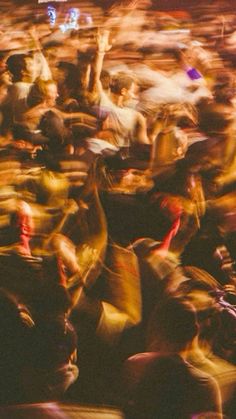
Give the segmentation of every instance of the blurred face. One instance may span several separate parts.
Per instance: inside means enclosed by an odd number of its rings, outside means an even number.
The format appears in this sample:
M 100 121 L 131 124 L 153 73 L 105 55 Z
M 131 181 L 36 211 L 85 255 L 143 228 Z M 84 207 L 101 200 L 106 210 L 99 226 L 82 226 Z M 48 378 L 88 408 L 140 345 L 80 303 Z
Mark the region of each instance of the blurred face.
M 122 90 L 122 94 L 124 103 L 130 102 L 131 101 L 135 99 L 136 99 L 136 95 L 137 87 L 135 83 L 133 82 L 129 88 L 123 88 Z
M 47 84 L 45 100 L 46 100 L 48 106 L 55 106 L 58 95 L 58 92 L 56 84 L 52 83 L 48 85 Z
M 27 57 L 25 60 L 25 71 L 30 78 L 34 81 L 36 79 L 37 75 L 37 70 L 35 64 L 34 59 L 30 57 Z

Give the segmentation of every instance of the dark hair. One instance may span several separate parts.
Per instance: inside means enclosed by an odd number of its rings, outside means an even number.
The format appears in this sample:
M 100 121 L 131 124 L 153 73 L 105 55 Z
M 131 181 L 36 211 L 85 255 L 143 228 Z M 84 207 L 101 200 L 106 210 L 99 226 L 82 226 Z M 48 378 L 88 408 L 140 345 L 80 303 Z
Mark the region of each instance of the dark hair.
M 230 104 L 235 95 L 235 84 L 234 77 L 231 73 L 231 72 L 224 71 L 220 71 L 216 76 L 214 87 L 214 94 L 215 100 L 217 103 L 221 103 Z
M 151 334 L 157 335 L 167 343 L 176 347 L 176 350 L 184 349 L 189 342 L 198 334 L 198 326 L 196 312 L 193 305 L 187 301 L 179 297 L 170 297 L 156 306 L 151 317 L 150 328 L 151 326 Z
M 111 89 L 112 93 L 116 94 L 120 94 L 123 88 L 129 89 L 134 82 L 134 78 L 131 76 L 124 73 L 119 73 L 113 77 L 111 83 Z
M 13 54 L 6 60 L 6 64 L 9 71 L 12 75 L 13 77 L 13 81 L 18 81 L 21 79 L 22 73 L 26 68 L 26 58 L 28 58 L 30 56 L 26 54 Z
M 78 70 L 76 65 L 65 61 L 60 61 L 57 66 L 57 68 L 63 71 L 64 71 L 65 76 L 64 79 L 64 83 L 66 87 L 72 90 L 74 90 L 76 84 L 77 84 L 79 76 L 78 74 Z
M 45 113 L 41 119 L 38 127 L 41 131 L 44 136 L 49 138 L 48 146 L 51 151 L 56 152 L 62 152 L 64 147 L 67 143 L 69 139 L 68 136 L 70 135 L 66 129 L 63 119 L 53 111 L 50 110 Z
M 213 134 L 221 133 L 225 131 L 229 127 L 233 120 L 233 114 L 232 110 L 225 105 L 221 104 L 211 104 L 213 105 L 202 106 L 199 116 L 199 126 L 200 130 L 208 134 L 208 135 Z M 227 115 L 224 111 L 228 109 L 229 111 Z
M 46 81 L 39 78 L 40 79 L 37 79 L 30 89 L 27 99 L 27 103 L 29 107 L 33 107 L 43 102 L 46 96 L 47 90 L 46 91 L 48 85 L 55 84 L 56 86 L 56 82 L 52 80 L 46 80 Z

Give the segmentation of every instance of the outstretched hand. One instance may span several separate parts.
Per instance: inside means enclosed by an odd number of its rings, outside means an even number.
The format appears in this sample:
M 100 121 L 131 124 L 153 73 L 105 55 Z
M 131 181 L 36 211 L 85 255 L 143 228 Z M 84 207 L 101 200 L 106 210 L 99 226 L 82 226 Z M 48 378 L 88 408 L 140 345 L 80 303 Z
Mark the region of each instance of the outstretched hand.
M 110 50 L 112 46 L 109 40 L 110 35 L 110 31 L 107 29 L 99 29 L 97 33 L 97 44 L 98 52 L 103 53 L 104 53 Z

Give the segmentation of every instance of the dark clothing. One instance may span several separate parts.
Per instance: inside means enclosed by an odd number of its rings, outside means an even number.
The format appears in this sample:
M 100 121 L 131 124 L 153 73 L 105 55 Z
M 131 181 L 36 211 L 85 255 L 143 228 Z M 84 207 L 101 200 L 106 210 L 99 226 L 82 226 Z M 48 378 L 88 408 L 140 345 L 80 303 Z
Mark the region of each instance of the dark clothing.
M 128 384 L 128 401 L 125 409 L 127 419 L 190 419 L 194 414 L 204 412 L 214 412 L 215 414 L 220 413 L 220 401 L 219 390 L 215 381 L 213 378 L 197 369 L 177 355 L 165 356 L 150 352 L 138 354 L 131 357 L 127 360 L 125 365 L 126 389 Z

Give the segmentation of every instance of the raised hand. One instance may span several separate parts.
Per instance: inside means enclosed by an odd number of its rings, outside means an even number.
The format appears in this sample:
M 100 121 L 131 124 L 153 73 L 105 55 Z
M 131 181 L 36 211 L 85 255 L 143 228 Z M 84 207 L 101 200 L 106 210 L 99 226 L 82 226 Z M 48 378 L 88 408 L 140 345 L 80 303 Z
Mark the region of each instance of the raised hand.
M 109 41 L 110 31 L 107 29 L 99 29 L 97 33 L 97 44 L 98 52 L 103 53 L 104 53 L 110 50 L 112 46 L 110 42 Z

